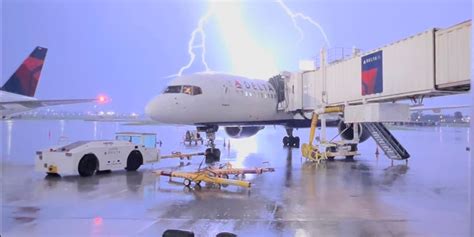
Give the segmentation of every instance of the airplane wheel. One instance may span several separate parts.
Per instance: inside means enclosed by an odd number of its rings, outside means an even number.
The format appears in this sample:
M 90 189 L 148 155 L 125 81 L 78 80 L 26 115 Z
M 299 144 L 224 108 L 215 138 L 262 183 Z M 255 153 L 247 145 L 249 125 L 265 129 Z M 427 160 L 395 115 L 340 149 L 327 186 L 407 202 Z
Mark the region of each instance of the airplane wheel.
M 98 161 L 95 155 L 93 154 L 86 154 L 86 155 L 82 157 L 78 165 L 78 171 L 80 175 L 80 176 L 84 177 L 91 176 L 95 173 L 98 167 Z
M 205 152 L 205 158 L 206 164 L 211 164 L 211 163 L 220 161 L 220 157 L 221 153 L 219 149 L 215 148 L 214 149 L 208 148 Z
M 214 154 L 215 162 L 219 162 L 220 160 L 221 153 L 219 149 L 214 149 Z
M 184 179 L 183 184 L 188 187 L 191 185 L 191 180 L 187 179 Z
M 288 147 L 290 143 L 290 138 L 287 136 L 285 136 L 282 140 L 283 145 L 284 147 Z
M 140 151 L 136 150 L 133 150 L 129 155 L 127 159 L 127 165 L 125 169 L 128 171 L 134 171 L 138 169 L 143 163 L 143 157 Z
M 295 148 L 299 148 L 300 146 L 300 138 L 298 137 L 293 137 L 292 146 Z

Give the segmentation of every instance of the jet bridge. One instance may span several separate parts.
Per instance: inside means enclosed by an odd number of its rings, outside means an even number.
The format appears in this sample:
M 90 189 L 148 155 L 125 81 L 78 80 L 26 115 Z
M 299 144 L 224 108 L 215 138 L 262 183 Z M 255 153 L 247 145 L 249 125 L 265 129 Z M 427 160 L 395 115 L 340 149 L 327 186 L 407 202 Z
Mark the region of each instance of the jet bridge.
M 362 53 L 356 50 L 349 56 L 327 63 L 327 52 L 322 49 L 319 66 L 312 69 L 289 73 L 285 72 L 280 75 L 284 80 L 284 99 L 280 103 L 279 109 L 287 112 L 312 111 L 323 106 L 352 105 L 371 103 L 394 102 L 408 99 L 421 104 L 423 98 L 464 93 L 470 91 L 471 49 L 471 20 L 443 29 L 431 29 L 377 49 Z
M 383 122 L 409 121 L 409 105 L 395 102 L 410 100 L 417 104 L 421 104 L 425 98 L 466 93 L 470 90 L 471 50 L 471 20 L 443 29 L 434 28 L 368 52 L 362 53 L 358 50 L 353 50 L 351 55 L 328 61 L 326 49 L 321 51 L 319 67 L 305 68 L 298 72 L 284 72 L 270 81 L 277 90 L 279 101 L 278 110 L 296 114 L 322 111 L 327 107 L 344 106 L 342 116 L 345 124 L 354 124 L 354 139 L 348 142 L 359 142 L 357 134 L 362 134 L 365 129 L 390 159 L 399 160 L 408 159 L 410 155 L 383 124 Z

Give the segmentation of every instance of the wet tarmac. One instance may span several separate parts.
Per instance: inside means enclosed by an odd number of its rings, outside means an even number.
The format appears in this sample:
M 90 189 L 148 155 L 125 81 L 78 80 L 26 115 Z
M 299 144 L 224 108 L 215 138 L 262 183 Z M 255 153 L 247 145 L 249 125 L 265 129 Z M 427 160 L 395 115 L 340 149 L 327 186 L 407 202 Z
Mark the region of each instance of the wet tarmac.
M 469 140 L 469 128 L 431 128 L 400 130 L 392 131 L 412 155 L 408 163 L 400 162 L 391 163 L 384 155 L 374 156 L 375 146 L 372 140 L 362 144 L 359 148 L 361 154 L 352 162 L 341 160 L 319 164 L 308 162 L 301 158 L 300 149 L 287 150 L 280 145 L 283 129 L 268 127 L 255 137 L 239 140 L 231 140 L 230 148 L 222 148 L 224 134 L 219 134 L 219 145 L 222 150 L 222 162 L 228 162 L 241 167 L 272 166 L 276 172 L 259 175 L 247 175 L 246 179 L 252 181 L 252 188 L 229 187 L 218 189 L 214 187 L 185 188 L 178 178 L 171 183 L 167 177 L 157 177 L 152 170 L 192 170 L 198 167 L 203 159 L 197 158 L 190 161 L 168 160 L 141 167 L 138 172 L 116 172 L 100 174 L 86 178 L 72 176 L 64 177 L 48 177 L 33 170 L 34 151 L 56 141 L 60 133 L 73 134 L 72 138 L 112 136 L 115 130 L 136 130 L 115 125 L 96 125 L 95 129 L 83 124 L 67 124 L 65 129 L 54 122 L 46 122 L 41 126 L 34 122 L 23 122 L 12 125 L 3 124 L 2 159 L 2 236 L 160 236 L 167 229 L 181 229 L 193 231 L 199 236 L 214 236 L 220 232 L 232 232 L 242 236 L 469 236 L 468 169 L 469 154 L 466 150 Z M 203 150 L 204 146 L 188 147 L 179 143 L 185 128 L 164 129 L 160 128 L 147 128 L 147 132 L 155 129 L 164 141 L 162 154 L 176 150 L 193 152 Z M 298 130 L 297 134 L 305 141 L 309 130 Z M 86 126 L 79 135 L 74 131 Z M 29 136 L 28 142 L 25 146 L 25 133 Z

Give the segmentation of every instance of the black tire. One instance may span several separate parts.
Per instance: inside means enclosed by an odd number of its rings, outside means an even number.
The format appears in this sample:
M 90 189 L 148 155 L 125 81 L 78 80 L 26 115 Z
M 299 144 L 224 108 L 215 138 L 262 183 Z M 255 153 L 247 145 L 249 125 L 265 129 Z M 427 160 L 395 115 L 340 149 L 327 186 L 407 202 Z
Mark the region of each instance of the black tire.
M 59 177 L 61 176 L 57 173 L 54 173 L 48 172 L 45 174 L 49 177 Z
M 215 236 L 218 237 L 237 237 L 237 235 L 232 233 L 226 232 L 223 232 L 219 233 Z
M 282 140 L 283 145 L 284 147 L 288 147 L 290 143 L 290 139 L 291 140 L 288 136 L 285 136 Z
M 220 161 L 221 151 L 218 149 L 214 149 L 214 156 L 215 160 L 213 161 L 218 162 Z
M 183 182 L 184 185 L 188 187 L 191 185 L 191 180 L 187 179 L 184 179 Z
M 98 161 L 95 155 L 93 154 L 87 154 L 83 156 L 79 162 L 78 167 L 78 171 L 80 175 L 80 176 L 85 177 L 91 176 L 97 171 L 98 167 Z
M 326 152 L 336 152 L 336 147 L 327 147 L 326 150 Z M 333 161 L 335 158 L 335 156 L 327 156 L 327 159 L 331 161 Z
M 220 157 L 221 153 L 219 149 L 215 148 L 214 149 L 208 148 L 205 152 L 205 160 L 206 164 L 211 164 L 211 163 L 220 161 Z
M 220 177 L 224 179 L 229 179 L 229 176 L 226 174 L 224 174 Z M 226 187 L 230 184 L 221 184 L 222 187 Z
M 300 138 L 298 137 L 293 137 L 292 141 L 293 140 L 292 144 L 294 148 L 299 148 L 300 146 Z
M 351 144 L 351 151 L 358 151 L 358 144 Z
M 166 230 L 162 235 L 164 237 L 193 237 L 195 236 L 193 232 L 188 231 L 178 230 L 168 229 L 170 230 Z
M 358 151 L 358 149 L 357 144 L 352 144 L 350 145 L 351 149 L 350 150 L 351 152 Z M 354 155 L 352 155 L 344 157 L 347 159 L 345 160 L 354 160 Z
M 140 151 L 137 150 L 133 150 L 129 155 L 127 159 L 127 165 L 125 169 L 128 171 L 136 171 L 143 163 L 143 157 Z

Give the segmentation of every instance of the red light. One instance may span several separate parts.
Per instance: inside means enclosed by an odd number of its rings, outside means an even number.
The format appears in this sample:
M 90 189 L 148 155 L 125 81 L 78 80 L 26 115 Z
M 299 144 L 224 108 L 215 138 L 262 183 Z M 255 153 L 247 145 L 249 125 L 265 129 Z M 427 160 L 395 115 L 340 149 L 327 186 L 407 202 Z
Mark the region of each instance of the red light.
M 102 217 L 95 217 L 93 221 L 94 223 L 94 225 L 102 225 L 103 221 Z
M 97 102 L 101 104 L 107 103 L 111 100 L 105 95 L 99 95 L 97 98 Z

